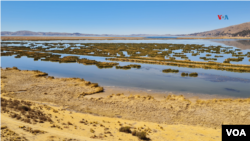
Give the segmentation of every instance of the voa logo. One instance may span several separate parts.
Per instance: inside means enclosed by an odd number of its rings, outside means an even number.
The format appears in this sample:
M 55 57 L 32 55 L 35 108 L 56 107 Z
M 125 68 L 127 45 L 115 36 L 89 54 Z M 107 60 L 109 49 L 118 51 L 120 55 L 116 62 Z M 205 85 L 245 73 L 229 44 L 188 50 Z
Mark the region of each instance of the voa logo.
M 224 19 L 224 20 L 228 20 L 228 16 L 227 15 L 223 16 L 224 15 L 218 15 L 219 20 Z
M 237 129 L 226 129 L 227 135 L 229 136 L 233 135 L 234 136 L 246 136 L 246 134 L 244 130 L 244 129 L 239 130 Z

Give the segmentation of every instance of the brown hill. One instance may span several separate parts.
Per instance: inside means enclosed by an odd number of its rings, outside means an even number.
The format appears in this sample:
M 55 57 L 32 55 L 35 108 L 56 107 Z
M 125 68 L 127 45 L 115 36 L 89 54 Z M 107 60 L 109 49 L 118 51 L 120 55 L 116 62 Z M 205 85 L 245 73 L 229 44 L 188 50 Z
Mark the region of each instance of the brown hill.
M 250 37 L 250 22 L 248 22 L 240 24 L 227 27 L 219 29 L 203 32 L 190 34 L 187 36 L 220 36 L 237 37 Z

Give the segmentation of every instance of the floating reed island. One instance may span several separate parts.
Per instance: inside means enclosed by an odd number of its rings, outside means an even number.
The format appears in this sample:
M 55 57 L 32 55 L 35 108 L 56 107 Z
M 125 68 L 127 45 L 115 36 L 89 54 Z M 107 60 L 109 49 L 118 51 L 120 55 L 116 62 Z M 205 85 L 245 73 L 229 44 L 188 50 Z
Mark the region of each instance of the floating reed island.
M 121 66 L 116 66 L 116 69 L 126 69 L 137 68 L 137 69 L 141 68 L 141 65 L 135 64 L 129 64 L 131 65 Z
M 189 76 L 192 77 L 197 77 L 198 75 L 198 73 L 194 72 L 192 73 L 190 73 Z
M 179 71 L 180 70 L 170 69 L 166 69 L 162 70 L 162 72 L 167 73 L 178 73 Z
M 216 55 L 213 57 L 225 57 L 221 55 L 220 55 Z
M 121 61 L 143 63 L 156 64 L 195 68 L 213 69 L 237 72 L 250 72 L 250 65 L 236 64 L 230 64 L 231 61 L 237 62 L 241 62 L 245 57 L 250 56 L 250 52 L 244 53 L 239 49 L 233 49 L 232 47 L 212 46 L 207 47 L 203 45 L 191 44 L 173 44 L 141 43 L 59 43 L 51 43 L 47 42 L 41 43 L 34 43 L 36 42 L 29 43 L 28 41 L 22 42 L 9 42 L 1 42 L 2 47 L 1 50 L 1 56 L 10 56 L 15 55 L 15 58 L 19 58 L 23 56 L 27 56 L 28 58 L 32 58 L 36 61 L 40 59 L 43 61 L 50 61 L 64 63 L 73 63 L 78 62 L 87 65 L 95 65 L 99 68 L 111 68 L 120 64 L 115 63 L 101 63 L 94 60 L 80 59 L 76 56 L 65 57 L 61 58 L 59 54 L 85 55 L 90 56 L 111 57 L 113 58 L 106 58 L 106 60 L 113 61 Z M 224 56 L 219 54 L 231 54 L 231 57 L 225 58 L 224 62 L 216 62 L 218 57 L 222 57 Z M 203 60 L 204 61 L 193 61 L 188 58 L 188 53 L 191 53 L 191 55 Z M 205 57 L 200 55 L 202 53 L 207 53 Z M 215 56 L 210 58 L 207 56 Z
M 131 69 L 131 66 L 127 65 L 128 66 L 116 66 L 116 69 L 123 69 L 128 70 L 126 69 Z
M 183 73 L 185 72 L 181 73 L 181 76 L 186 77 L 184 76 L 188 76 L 188 73 Z
M 200 57 L 200 59 L 202 59 L 206 61 L 211 60 L 217 60 L 217 58 L 212 58 Z

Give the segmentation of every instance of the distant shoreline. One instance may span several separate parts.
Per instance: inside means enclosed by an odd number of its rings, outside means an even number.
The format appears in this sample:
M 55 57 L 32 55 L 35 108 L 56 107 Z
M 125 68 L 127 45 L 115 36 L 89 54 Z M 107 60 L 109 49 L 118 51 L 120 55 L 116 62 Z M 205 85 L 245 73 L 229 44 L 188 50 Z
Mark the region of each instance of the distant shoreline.
M 74 37 L 56 36 L 1 36 L 1 40 L 3 41 L 14 40 L 49 40 L 155 40 L 162 39 L 160 40 L 175 39 L 250 39 L 250 37 L 176 37 L 170 38 L 172 37 L 81 37 Z

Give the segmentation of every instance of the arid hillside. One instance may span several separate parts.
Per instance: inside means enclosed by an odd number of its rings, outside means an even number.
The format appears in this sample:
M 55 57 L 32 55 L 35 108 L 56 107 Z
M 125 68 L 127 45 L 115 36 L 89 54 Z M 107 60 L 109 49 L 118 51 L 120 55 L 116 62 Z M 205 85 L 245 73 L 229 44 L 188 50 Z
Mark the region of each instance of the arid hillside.
M 209 31 L 202 32 L 198 33 L 189 34 L 188 36 L 221 36 L 238 37 L 250 37 L 250 22 L 248 22 L 240 24 L 227 27 L 213 30 Z

